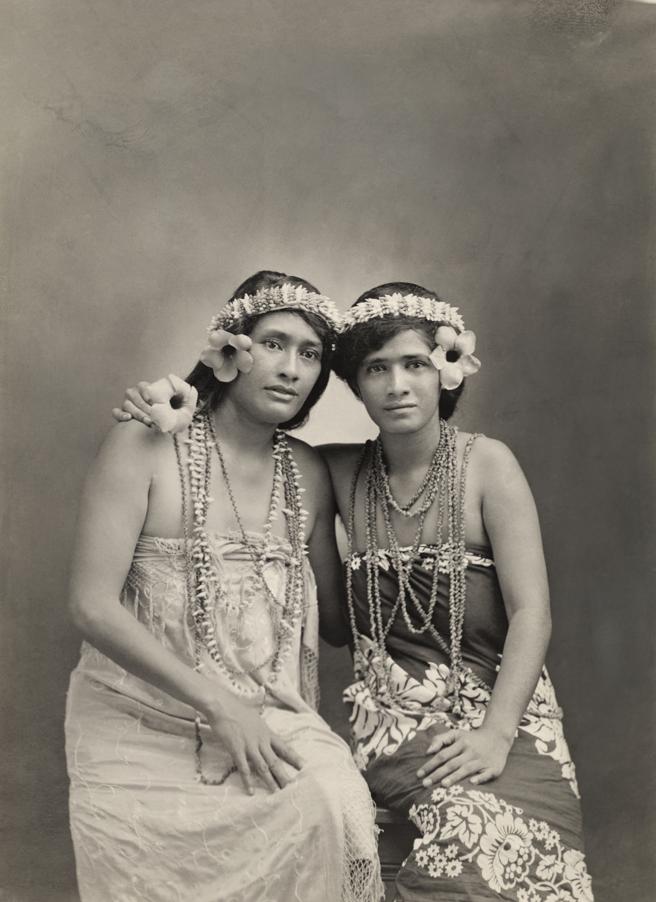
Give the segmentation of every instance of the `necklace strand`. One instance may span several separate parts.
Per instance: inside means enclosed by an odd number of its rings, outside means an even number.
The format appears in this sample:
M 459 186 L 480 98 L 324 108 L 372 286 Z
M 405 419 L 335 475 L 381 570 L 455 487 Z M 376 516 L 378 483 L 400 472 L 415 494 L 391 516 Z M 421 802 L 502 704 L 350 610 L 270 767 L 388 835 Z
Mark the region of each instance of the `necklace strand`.
M 456 441 L 457 429 L 440 420 L 440 440 L 428 470 L 412 499 L 405 506 L 397 503 L 392 492 L 379 438 L 373 446 L 366 444 L 355 471 L 351 487 L 347 527 L 348 557 L 346 581 L 349 618 L 356 650 L 357 663 L 361 669 L 364 655 L 355 610 L 351 561 L 354 552 L 356 495 L 360 474 L 365 469 L 365 549 L 366 587 L 371 639 L 382 662 L 388 659 L 386 640 L 400 612 L 409 631 L 417 635 L 427 631 L 450 659 L 450 676 L 447 686 L 448 703 L 456 714 L 461 708 L 459 692 L 462 674 L 462 637 L 466 604 L 464 511 L 467 467 L 475 435 L 470 436 L 465 446 L 459 479 L 457 467 Z M 437 501 L 437 547 L 435 556 L 428 605 L 421 602 L 411 584 L 412 569 L 418 556 L 427 513 Z M 378 513 L 381 509 L 387 548 L 398 577 L 397 597 L 384 624 L 379 572 Z M 439 588 L 439 561 L 446 551 L 449 581 L 449 641 L 441 635 L 433 623 Z M 405 561 L 392 520 L 392 510 L 418 521 L 414 540 Z M 395 696 L 387 669 L 384 690 L 389 699 Z M 415 619 L 408 607 L 408 601 L 413 605 Z
M 195 669 L 201 669 L 204 650 L 238 695 L 261 700 L 277 678 L 292 643 L 296 627 L 302 615 L 305 589 L 303 567 L 306 548 L 304 540 L 306 513 L 301 502 L 300 473 L 284 433 L 277 431 L 274 442 L 274 476 L 268 517 L 264 529 L 264 546 L 261 550 L 249 539 L 240 516 L 221 450 L 209 414 L 203 413 L 195 417 L 189 429 L 187 463 L 189 486 L 186 477 L 179 437 L 174 437 L 176 457 L 181 485 L 185 564 L 185 580 L 188 616 L 194 627 Z M 219 649 L 210 605 L 225 599 L 225 591 L 220 583 L 206 526 L 211 478 L 211 446 L 215 447 L 242 542 L 249 552 L 256 573 L 269 599 L 275 635 L 273 652 L 264 661 L 245 669 L 234 668 L 226 662 Z M 284 602 L 281 613 L 277 614 L 279 605 L 264 576 L 264 568 L 271 539 L 273 524 L 279 507 L 281 487 L 285 502 L 284 513 L 292 553 L 287 566 Z M 217 781 L 207 777 L 203 772 L 200 754 L 202 748 L 201 719 L 198 715 L 195 720 L 197 777 L 201 782 L 216 785 L 224 782 L 234 768 Z M 236 680 L 237 676 L 250 678 L 257 686 L 249 690 Z M 270 664 L 270 674 L 266 680 L 259 672 Z

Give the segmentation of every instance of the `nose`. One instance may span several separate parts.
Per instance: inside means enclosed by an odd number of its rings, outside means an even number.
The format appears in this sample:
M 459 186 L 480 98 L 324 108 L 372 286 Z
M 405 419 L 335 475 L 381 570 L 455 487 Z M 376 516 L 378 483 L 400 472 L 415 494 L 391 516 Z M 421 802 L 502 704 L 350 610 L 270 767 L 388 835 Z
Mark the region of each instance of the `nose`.
M 396 397 L 406 395 L 408 392 L 405 376 L 405 368 L 394 366 L 390 368 L 388 378 L 387 391 L 388 395 Z
M 280 376 L 292 382 L 299 380 L 299 361 L 298 354 L 294 348 L 289 348 L 285 353 L 281 362 Z

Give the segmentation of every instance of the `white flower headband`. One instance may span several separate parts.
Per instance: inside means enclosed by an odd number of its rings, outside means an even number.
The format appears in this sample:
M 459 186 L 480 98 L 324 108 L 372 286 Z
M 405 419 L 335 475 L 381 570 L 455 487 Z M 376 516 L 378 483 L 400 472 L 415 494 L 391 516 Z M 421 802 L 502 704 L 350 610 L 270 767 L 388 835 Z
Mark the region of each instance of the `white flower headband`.
M 212 319 L 208 329 L 208 333 L 227 328 L 246 316 L 261 315 L 284 309 L 298 309 L 313 313 L 321 317 L 331 329 L 337 332 L 341 330 L 341 316 L 336 306 L 328 297 L 309 291 L 304 287 L 285 283 L 280 286 L 260 289 L 253 295 L 246 295 L 228 302 Z
M 376 318 L 391 316 L 405 316 L 421 318 L 426 320 L 450 325 L 459 331 L 464 331 L 464 322 L 457 309 L 444 302 L 428 297 L 422 297 L 411 294 L 394 293 L 380 298 L 369 298 L 362 302 L 351 307 L 342 317 L 342 330 L 347 331 L 355 325 Z
M 378 318 L 400 316 L 415 317 L 440 324 L 435 333 L 436 346 L 430 355 L 431 362 L 440 372 L 440 382 L 445 389 L 452 390 L 458 387 L 466 376 L 472 375 L 480 369 L 481 363 L 474 355 L 476 337 L 473 331 L 464 329 L 464 321 L 457 308 L 437 299 L 409 294 L 394 293 L 380 298 L 369 298 L 359 304 L 354 305 L 342 318 L 342 331 L 346 332 L 361 323 Z M 449 353 L 457 359 L 451 360 L 446 357 Z
M 285 283 L 281 286 L 262 289 L 251 295 L 245 295 L 229 302 L 212 319 L 208 329 L 209 345 L 201 352 L 200 361 L 213 370 L 215 378 L 221 382 L 232 382 L 240 372 L 249 373 L 253 365 L 253 358 L 249 351 L 253 343 L 249 336 L 230 332 L 228 328 L 247 316 L 260 315 L 281 310 L 302 310 L 316 314 L 336 333 L 341 330 L 341 317 L 337 308 L 327 297 L 308 290 L 304 287 Z

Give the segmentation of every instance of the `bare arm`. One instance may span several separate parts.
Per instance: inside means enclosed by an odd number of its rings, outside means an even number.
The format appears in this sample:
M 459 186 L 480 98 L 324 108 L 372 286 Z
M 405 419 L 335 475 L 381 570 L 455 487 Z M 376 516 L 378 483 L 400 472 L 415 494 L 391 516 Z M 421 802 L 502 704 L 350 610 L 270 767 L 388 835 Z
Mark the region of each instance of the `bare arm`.
M 511 743 L 517 727 L 533 693 L 543 665 L 551 632 L 551 622 L 548 583 L 538 517 L 533 497 L 525 477 L 514 455 L 505 446 L 495 443 L 496 447 L 489 463 L 489 478 L 483 499 L 483 518 L 493 549 L 497 572 L 509 623 L 501 665 L 485 718 L 485 726 L 494 729 Z
M 72 568 L 70 609 L 73 620 L 87 640 L 127 670 L 204 714 L 213 729 L 226 745 L 250 790 L 250 763 L 270 782 L 277 753 L 298 767 L 297 760 L 268 731 L 256 712 L 244 705 L 228 692 L 195 671 L 162 645 L 118 600 L 130 566 L 136 542 L 145 520 L 157 456 L 168 439 L 127 424 L 113 429 L 93 465 L 84 489 Z M 265 769 L 262 758 L 272 766 Z
M 434 739 L 428 751 L 438 753 L 417 773 L 432 783 L 441 780 L 445 786 L 471 776 L 471 782 L 481 783 L 500 775 L 503 770 L 517 727 L 533 693 L 543 665 L 551 629 L 547 577 L 538 518 L 532 494 L 522 471 L 512 452 L 500 443 L 487 440 L 485 454 L 481 464 L 484 480 L 482 495 L 482 512 L 484 525 L 491 542 L 509 624 L 500 668 L 482 726 L 466 736 L 453 731 L 441 734 Z
M 321 637 L 330 644 L 337 647 L 346 645 L 348 633 L 345 617 L 346 605 L 344 580 L 336 542 L 335 529 L 336 506 L 329 473 L 325 464 L 315 452 L 311 492 L 318 509 L 308 544 L 309 558 L 317 581 Z

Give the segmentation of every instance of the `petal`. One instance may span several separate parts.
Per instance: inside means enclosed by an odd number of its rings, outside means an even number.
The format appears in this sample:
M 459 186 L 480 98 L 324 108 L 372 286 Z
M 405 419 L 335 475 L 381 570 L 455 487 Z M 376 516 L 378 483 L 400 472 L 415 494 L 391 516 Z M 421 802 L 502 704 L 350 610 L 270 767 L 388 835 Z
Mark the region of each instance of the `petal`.
M 453 327 L 449 326 L 441 326 L 436 330 L 435 337 L 436 343 L 447 351 L 452 350 L 455 346 L 458 335 Z
M 226 363 L 226 358 L 222 350 L 215 349 L 207 346 L 200 354 L 200 361 L 210 368 L 214 370 L 216 376 L 216 371 L 220 370 Z
M 181 395 L 186 399 L 191 391 L 191 386 L 186 382 L 175 374 L 171 373 L 167 377 L 177 395 Z
M 251 338 L 245 334 L 233 335 L 231 333 L 228 343 L 233 347 L 239 351 L 246 351 L 250 349 L 253 343 Z
M 455 349 L 463 355 L 470 355 L 474 353 L 476 345 L 476 336 L 474 332 L 470 330 L 466 330 L 457 336 L 455 343 Z
M 176 392 L 172 384 L 168 378 L 163 378 L 152 383 L 148 387 L 148 392 L 153 405 L 162 404 L 167 404 Z
M 209 334 L 208 339 L 211 346 L 219 350 L 231 343 L 232 334 L 222 329 L 217 329 Z
M 150 417 L 161 432 L 166 433 L 170 432 L 175 424 L 177 412 L 172 408 L 169 403 L 158 403 L 151 406 Z
M 217 380 L 223 383 L 231 382 L 238 376 L 238 370 L 236 362 L 234 358 L 224 359 L 223 367 L 214 370 L 214 375 Z
M 176 433 L 184 431 L 191 424 L 195 410 L 195 401 L 193 409 L 188 406 L 182 407 L 175 411 L 176 416 L 174 425 L 170 432 Z
M 243 373 L 248 374 L 252 369 L 254 364 L 254 360 L 251 354 L 245 350 L 239 350 L 235 355 L 235 362 L 238 370 Z
M 461 384 L 463 377 L 462 368 L 459 361 L 454 362 L 448 362 L 440 369 L 440 380 L 442 387 L 448 390 L 452 390 L 456 388 Z
M 442 346 L 438 345 L 431 353 L 429 357 L 437 370 L 441 370 L 447 363 L 446 352 Z
M 477 373 L 481 366 L 480 360 L 471 354 L 469 354 L 461 357 L 458 362 L 462 370 L 463 376 L 468 376 Z

